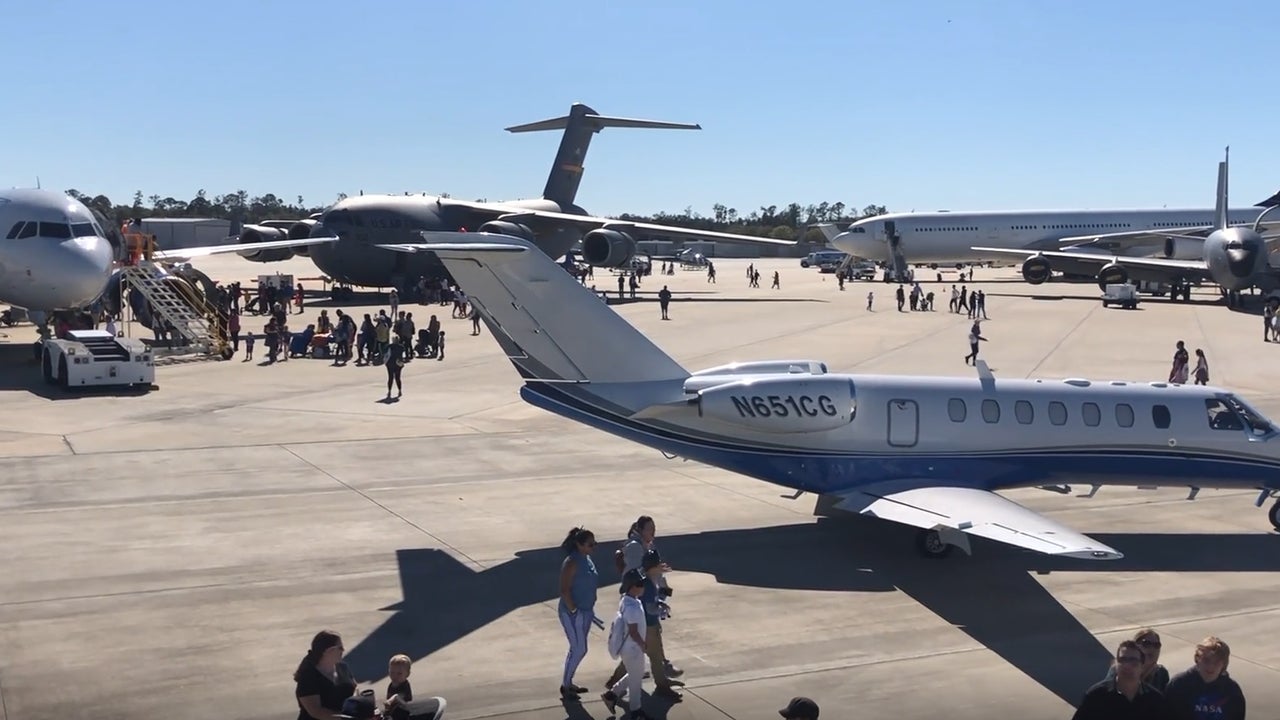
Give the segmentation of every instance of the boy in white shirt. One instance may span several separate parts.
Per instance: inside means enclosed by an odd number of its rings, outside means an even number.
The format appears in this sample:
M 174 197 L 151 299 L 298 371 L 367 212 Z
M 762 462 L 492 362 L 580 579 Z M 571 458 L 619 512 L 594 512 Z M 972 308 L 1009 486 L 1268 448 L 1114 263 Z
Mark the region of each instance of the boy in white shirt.
M 630 720 L 649 720 L 642 708 L 642 685 L 645 669 L 645 654 L 646 650 L 645 633 L 646 622 L 644 609 L 639 598 L 645 589 L 646 579 L 640 571 L 633 569 L 624 574 L 623 585 L 625 592 L 621 599 L 618 612 L 625 626 L 626 638 L 622 644 L 619 656 L 628 671 L 614 687 L 620 688 L 622 692 L 607 691 L 601 696 L 611 715 L 615 713 L 616 706 L 624 696 L 629 700 Z

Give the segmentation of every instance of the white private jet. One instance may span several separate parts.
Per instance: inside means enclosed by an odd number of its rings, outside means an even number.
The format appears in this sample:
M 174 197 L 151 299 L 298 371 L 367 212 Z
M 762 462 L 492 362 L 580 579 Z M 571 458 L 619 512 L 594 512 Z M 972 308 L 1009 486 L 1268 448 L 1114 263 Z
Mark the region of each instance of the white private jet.
M 50 312 L 84 308 L 94 303 L 105 292 L 117 270 L 115 263 L 115 250 L 91 211 L 81 202 L 61 192 L 38 189 L 0 190 L 0 240 L 0 303 L 26 309 L 34 322 L 44 325 Z M 156 260 L 174 260 L 230 252 L 247 253 L 244 247 L 235 244 L 189 248 L 153 253 Z M 255 245 L 255 252 L 269 245 L 283 247 L 330 242 L 337 238 L 312 238 Z
M 968 536 L 978 536 L 1051 555 L 1085 559 L 1117 559 L 1122 553 L 996 494 L 1000 490 L 1084 482 L 1094 485 L 1156 485 L 1201 488 L 1258 489 L 1258 504 L 1280 495 L 1280 432 L 1242 397 L 1225 389 L 1151 382 L 995 379 L 983 365 L 977 378 L 835 374 L 817 360 L 786 360 L 740 363 L 688 372 L 525 239 L 484 233 L 423 232 L 421 246 L 435 252 L 477 307 L 525 382 L 520 395 L 535 406 L 675 456 L 695 460 L 800 491 L 835 497 L 839 508 L 919 527 L 919 547 L 927 556 L 944 556 L 957 546 L 969 552 Z M 1269 511 L 1272 523 L 1280 527 L 1279 503 Z

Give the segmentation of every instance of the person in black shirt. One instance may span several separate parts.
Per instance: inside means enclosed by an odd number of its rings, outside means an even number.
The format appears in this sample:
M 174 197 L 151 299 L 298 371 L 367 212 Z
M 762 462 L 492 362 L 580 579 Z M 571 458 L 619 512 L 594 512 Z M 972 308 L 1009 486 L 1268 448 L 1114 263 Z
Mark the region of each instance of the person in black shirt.
M 1116 652 L 1116 673 L 1113 679 L 1104 680 L 1088 689 L 1072 720 L 1167 720 L 1171 718 L 1169 707 L 1164 696 L 1156 689 L 1142 682 L 1141 675 L 1146 656 L 1138 643 L 1132 640 L 1124 640 Z
M 1177 720 L 1244 720 L 1246 713 L 1245 697 L 1239 684 L 1226 674 L 1230 653 L 1229 646 L 1219 638 L 1210 636 L 1197 645 L 1194 658 L 1195 665 L 1171 678 L 1165 692 L 1172 709 L 1171 717 Z
M 401 374 L 405 359 L 406 348 L 398 335 L 392 336 L 385 363 L 388 375 L 387 386 L 387 400 L 391 399 L 391 390 L 394 383 L 399 398 L 402 394 Z
M 350 670 L 342 660 L 344 649 L 341 638 L 337 633 L 325 630 L 315 634 L 310 649 L 301 661 L 294 675 L 296 686 L 295 694 L 300 710 L 297 720 L 331 720 L 341 713 L 345 701 L 355 694 L 357 684 Z
M 1132 639 L 1137 643 L 1145 655 L 1145 661 L 1141 673 L 1141 678 L 1143 682 L 1164 693 L 1170 679 L 1169 671 L 1159 661 L 1162 644 L 1160 636 L 1154 629 L 1144 628 L 1136 632 Z M 1116 675 L 1116 665 L 1113 664 L 1103 680 L 1113 680 Z
M 403 720 L 408 718 L 409 714 L 404 706 L 413 700 L 413 693 L 408 679 L 411 671 L 411 659 L 406 655 L 401 654 L 392 657 L 389 662 L 388 669 L 389 684 L 386 693 L 386 700 L 383 707 L 384 717 L 389 717 L 393 720 Z

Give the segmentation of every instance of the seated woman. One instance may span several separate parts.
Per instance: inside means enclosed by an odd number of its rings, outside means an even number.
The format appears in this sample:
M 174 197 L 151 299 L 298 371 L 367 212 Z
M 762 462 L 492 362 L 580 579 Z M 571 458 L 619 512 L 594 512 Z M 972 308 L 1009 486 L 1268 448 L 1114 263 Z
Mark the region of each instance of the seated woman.
M 309 351 L 315 331 L 315 324 L 309 324 L 303 332 L 293 335 L 290 341 L 290 357 L 305 357 Z
M 301 661 L 294 675 L 296 686 L 295 694 L 300 710 L 298 720 L 333 720 L 340 717 L 344 702 L 355 694 L 357 684 L 350 670 L 342 660 L 344 649 L 341 638 L 337 633 L 325 630 L 315 634 L 310 649 Z

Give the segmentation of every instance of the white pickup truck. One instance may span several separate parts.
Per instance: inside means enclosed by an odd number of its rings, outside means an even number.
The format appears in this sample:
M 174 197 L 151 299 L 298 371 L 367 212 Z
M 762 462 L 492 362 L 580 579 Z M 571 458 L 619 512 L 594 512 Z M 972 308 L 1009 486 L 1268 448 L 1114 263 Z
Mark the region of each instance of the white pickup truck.
M 1139 301 L 1138 289 L 1135 285 L 1128 283 L 1122 284 L 1107 284 L 1101 299 L 1104 308 L 1114 304 L 1127 309 L 1135 309 Z

